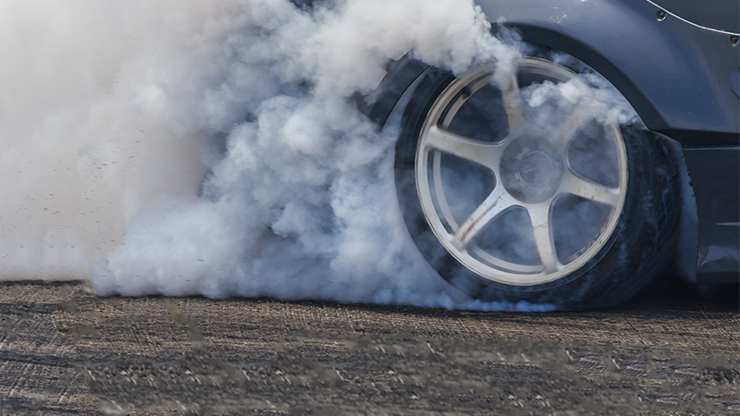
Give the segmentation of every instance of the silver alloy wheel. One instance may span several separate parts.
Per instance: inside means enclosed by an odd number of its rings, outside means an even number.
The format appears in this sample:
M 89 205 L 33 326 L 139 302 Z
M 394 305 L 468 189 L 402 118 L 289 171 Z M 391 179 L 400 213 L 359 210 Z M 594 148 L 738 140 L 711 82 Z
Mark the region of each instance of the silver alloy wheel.
M 487 67 L 473 70 L 457 78 L 439 95 L 429 111 L 420 133 L 415 161 L 417 191 L 426 220 L 439 241 L 461 264 L 486 279 L 512 285 L 537 285 L 564 277 L 579 269 L 598 254 L 615 230 L 626 197 L 628 172 L 626 150 L 619 126 L 615 124 L 601 126 L 605 142 L 613 149 L 615 171 L 610 184 L 598 183 L 574 168 L 569 151 L 579 133 L 587 123 L 593 122 L 593 115 L 589 106 L 578 106 L 563 117 L 563 121 L 552 130 L 531 121 L 534 109 L 526 107 L 519 86 L 521 76 L 540 77 L 558 83 L 582 83 L 575 73 L 564 67 L 543 59 L 527 58 L 519 60 L 512 75 L 502 82 L 493 82 L 494 67 Z M 450 126 L 466 102 L 484 87 L 496 88 L 503 112 L 501 123 L 507 126 L 507 132 L 501 140 L 489 141 L 476 140 L 450 131 Z M 453 205 L 457 202 L 444 184 L 445 154 L 485 167 L 492 174 L 495 184 L 481 203 L 475 202 L 473 212 L 463 218 L 453 214 Z M 566 196 L 597 205 L 605 212 L 603 224 L 586 237 L 584 246 L 564 257 L 556 241 L 554 230 L 556 208 Z M 506 221 L 505 215 L 513 210 L 528 213 L 529 226 L 517 232 L 531 236 L 539 260 L 535 262 L 504 256 L 481 241 L 484 231 Z

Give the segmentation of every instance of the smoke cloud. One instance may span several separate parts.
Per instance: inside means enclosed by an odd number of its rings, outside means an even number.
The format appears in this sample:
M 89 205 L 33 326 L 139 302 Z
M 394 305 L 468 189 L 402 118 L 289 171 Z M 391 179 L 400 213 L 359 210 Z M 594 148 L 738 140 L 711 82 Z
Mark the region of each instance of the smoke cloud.
M 269 296 L 285 299 L 318 298 L 352 302 L 399 303 L 450 308 L 548 310 L 553 306 L 473 302 L 446 285 L 427 265 L 408 236 L 397 204 L 393 176 L 393 151 L 397 133 L 392 126 L 380 132 L 351 105 L 350 95 L 373 91 L 385 74 L 385 63 L 411 51 L 416 59 L 460 73 L 480 63 L 497 62 L 502 69 L 520 54 L 519 48 L 492 36 L 486 18 L 470 0 L 333 0 L 300 6 L 286 0 L 186 0 L 85 2 L 28 0 L 0 4 L 0 48 L 6 55 L 0 70 L 0 143 L 2 150 L 0 185 L 5 200 L 0 209 L 0 279 L 62 279 L 88 276 L 100 294 L 142 295 Z M 567 96 L 571 103 L 585 99 L 566 85 L 544 85 L 525 96 L 531 106 L 546 105 L 549 96 Z M 628 120 L 605 99 L 588 95 L 588 100 L 604 103 L 603 118 Z

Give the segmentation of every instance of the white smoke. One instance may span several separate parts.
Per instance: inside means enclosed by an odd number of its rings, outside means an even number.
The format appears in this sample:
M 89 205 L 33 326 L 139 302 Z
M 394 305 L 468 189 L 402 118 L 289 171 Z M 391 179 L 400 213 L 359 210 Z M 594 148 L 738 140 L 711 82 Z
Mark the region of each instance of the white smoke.
M 147 201 L 159 194 L 190 194 L 196 191 L 204 171 L 197 152 L 203 127 L 199 106 L 208 81 L 209 69 L 192 72 L 207 57 L 192 35 L 203 30 L 208 19 L 201 16 L 210 10 L 198 2 L 123 2 L 119 4 L 93 5 L 76 2 L 29 1 L 25 2 L 3 2 L 0 6 L 0 49 L 5 55 L 0 70 L 0 144 L 2 151 L 0 182 L 4 202 L 0 210 L 0 266 L 3 278 L 77 278 L 86 274 L 89 262 L 116 249 L 123 240 L 127 224 Z M 178 11 L 177 3 L 190 11 Z
M 490 35 L 490 24 L 471 0 L 335 0 L 299 7 L 287 0 L 186 0 L 82 2 L 29 0 L 0 4 L 0 49 L 7 55 L 0 69 L 0 141 L 2 148 L 0 187 L 5 199 L 0 211 L 0 272 L 3 279 L 64 279 L 88 275 L 100 293 L 229 296 L 270 296 L 289 299 L 318 298 L 358 302 L 401 303 L 454 308 L 546 310 L 552 306 L 512 305 L 471 301 L 448 287 L 424 262 L 405 231 L 395 195 L 393 176 L 394 131 L 381 132 L 357 111 L 348 98 L 357 91 L 367 94 L 383 79 L 385 62 L 412 50 L 416 59 L 460 73 L 473 65 L 495 61 L 504 66 L 518 56 L 518 50 Z

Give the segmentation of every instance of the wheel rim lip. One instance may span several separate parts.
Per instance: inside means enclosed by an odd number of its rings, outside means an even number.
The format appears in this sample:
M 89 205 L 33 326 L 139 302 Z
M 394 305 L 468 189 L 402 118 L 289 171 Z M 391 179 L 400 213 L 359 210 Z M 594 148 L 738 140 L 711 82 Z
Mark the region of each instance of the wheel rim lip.
M 616 204 L 612 206 L 606 224 L 590 245 L 581 253 L 554 272 L 546 272 L 545 265 L 528 265 L 510 262 L 497 258 L 477 247 L 471 246 L 471 251 L 482 257 L 488 256 L 487 260 L 495 266 L 486 264 L 471 255 L 467 248 L 463 250 L 456 247 L 451 240 L 451 235 L 444 225 L 431 195 L 428 168 L 431 154 L 439 155 L 443 152 L 427 145 L 429 131 L 432 127 L 441 125 L 443 115 L 447 124 L 455 117 L 445 116 L 445 112 L 464 88 L 486 77 L 490 78 L 494 72 L 494 66 L 484 66 L 469 71 L 452 81 L 437 98 L 428 113 L 419 135 L 415 159 L 415 172 L 417 193 L 426 220 L 439 242 L 443 245 L 447 252 L 465 267 L 485 279 L 510 285 L 529 286 L 551 282 L 565 277 L 576 271 L 598 256 L 616 230 L 626 197 L 628 176 L 626 150 L 621 131 L 617 124 L 604 125 L 604 131 L 616 149 L 619 175 L 618 197 Z M 556 78 L 563 82 L 577 78 L 577 74 L 564 67 L 548 61 L 536 58 L 524 58 L 517 61 L 514 67 L 517 74 L 526 69 L 532 73 Z M 556 200 L 563 194 L 558 192 L 549 199 L 548 222 L 552 220 L 552 208 Z M 451 226 L 460 227 L 448 212 L 441 214 Z M 563 152 L 566 169 L 571 169 L 566 147 Z M 441 210 L 449 209 L 449 205 L 444 202 L 439 204 Z M 498 174 L 495 187 L 503 186 Z M 518 201 L 517 205 L 527 208 L 530 204 Z M 518 137 L 508 137 L 501 142 L 512 141 Z M 572 136 L 568 140 L 568 147 L 572 142 Z M 439 183 L 439 179 L 434 179 L 435 184 Z

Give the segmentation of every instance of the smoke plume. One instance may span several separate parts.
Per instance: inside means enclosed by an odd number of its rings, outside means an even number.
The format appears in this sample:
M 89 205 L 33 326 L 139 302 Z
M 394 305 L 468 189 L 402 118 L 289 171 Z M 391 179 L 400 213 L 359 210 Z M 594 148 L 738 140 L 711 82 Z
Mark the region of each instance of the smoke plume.
M 397 133 L 392 126 L 381 131 L 357 111 L 349 97 L 374 90 L 385 74 L 385 63 L 410 51 L 416 59 L 460 73 L 480 63 L 496 62 L 503 68 L 520 54 L 519 47 L 492 37 L 487 19 L 471 0 L 328 0 L 305 5 L 284 0 L 185 0 L 84 2 L 27 0 L 0 4 L 0 48 L 6 56 L 0 70 L 0 143 L 2 150 L 0 185 L 5 200 L 0 209 L 0 268 L 1 279 L 64 279 L 88 276 L 100 294 L 144 295 L 269 296 L 285 299 L 318 298 L 352 302 L 403 303 L 454 308 L 546 310 L 552 306 L 472 302 L 446 285 L 425 263 L 407 234 L 397 205 L 393 175 L 393 151 Z M 583 99 L 565 86 L 546 85 L 526 96 L 532 106 L 546 103 L 548 95 L 568 96 L 571 101 Z M 618 117 L 607 104 L 603 117 Z

